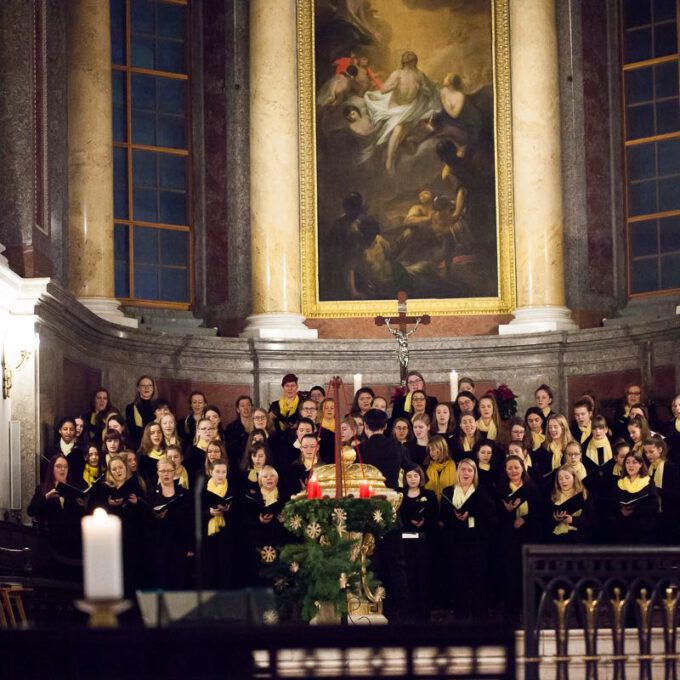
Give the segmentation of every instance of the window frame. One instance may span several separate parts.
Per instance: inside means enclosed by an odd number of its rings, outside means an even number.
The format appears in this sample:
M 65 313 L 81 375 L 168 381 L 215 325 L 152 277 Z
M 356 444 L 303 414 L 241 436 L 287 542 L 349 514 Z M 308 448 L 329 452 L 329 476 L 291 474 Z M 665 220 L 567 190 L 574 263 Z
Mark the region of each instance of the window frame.
M 193 307 L 195 299 L 195 231 L 192 224 L 193 210 L 193 155 L 191 91 L 192 82 L 191 73 L 191 4 L 189 0 L 155 0 L 160 4 L 181 6 L 186 8 L 186 20 L 184 42 L 184 54 L 186 73 L 173 72 L 132 66 L 131 0 L 125 0 L 125 65 L 111 63 L 111 75 L 123 72 L 125 79 L 125 106 L 126 142 L 113 140 L 112 149 L 123 149 L 126 156 L 127 186 L 127 219 L 113 217 L 114 232 L 117 224 L 127 226 L 128 288 L 128 296 L 118 298 L 123 305 L 164 309 L 188 310 Z M 132 80 L 133 74 L 137 74 L 186 81 L 186 148 L 178 148 L 132 143 Z M 136 227 L 188 233 L 187 264 L 186 270 L 188 282 L 186 302 L 142 298 L 135 295 L 134 231 Z M 133 203 L 134 199 L 133 164 L 134 151 L 146 151 L 182 157 L 186 158 L 186 211 L 187 223 L 180 225 L 134 219 Z

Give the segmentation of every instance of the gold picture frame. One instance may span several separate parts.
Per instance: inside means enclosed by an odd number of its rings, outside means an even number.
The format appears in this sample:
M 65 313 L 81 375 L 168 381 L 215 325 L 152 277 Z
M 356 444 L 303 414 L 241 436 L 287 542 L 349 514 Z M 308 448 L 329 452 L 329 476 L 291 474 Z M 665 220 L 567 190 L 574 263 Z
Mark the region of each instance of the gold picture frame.
M 515 264 L 513 206 L 509 23 L 509 10 L 507 0 L 472 0 L 469 5 L 481 6 L 486 13 L 490 10 L 491 80 L 493 87 L 493 162 L 495 177 L 495 217 L 497 285 L 493 295 L 474 297 L 416 297 L 409 292 L 409 312 L 414 314 L 449 315 L 511 314 L 516 305 Z M 315 0 L 297 2 L 298 56 L 301 248 L 302 312 L 306 318 L 338 318 L 375 316 L 384 313 L 393 307 L 395 298 L 373 299 L 320 299 L 320 270 L 319 214 L 317 177 L 319 168 L 317 128 L 319 124 L 317 112 L 317 96 Z M 373 6 L 386 0 L 372 0 Z M 482 4 L 488 1 L 488 9 Z

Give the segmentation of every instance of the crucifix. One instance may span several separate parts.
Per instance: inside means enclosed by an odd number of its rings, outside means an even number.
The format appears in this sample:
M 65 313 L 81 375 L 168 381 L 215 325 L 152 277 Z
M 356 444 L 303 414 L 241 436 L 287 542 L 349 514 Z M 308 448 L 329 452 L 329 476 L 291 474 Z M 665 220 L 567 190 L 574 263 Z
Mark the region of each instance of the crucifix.
M 407 304 L 408 296 L 405 291 L 399 291 L 398 296 L 398 316 L 394 318 L 390 317 L 379 316 L 375 317 L 375 324 L 378 326 L 386 326 L 388 330 L 397 340 L 398 345 L 397 349 L 397 353 L 400 369 L 400 380 L 402 388 L 406 386 L 406 379 L 408 371 L 409 357 L 408 340 L 409 336 L 413 334 L 421 324 L 426 325 L 430 323 L 430 317 L 428 314 L 417 317 L 407 315 Z M 407 330 L 408 324 L 415 324 L 412 329 Z M 392 323 L 394 320 L 396 323 L 396 329 Z

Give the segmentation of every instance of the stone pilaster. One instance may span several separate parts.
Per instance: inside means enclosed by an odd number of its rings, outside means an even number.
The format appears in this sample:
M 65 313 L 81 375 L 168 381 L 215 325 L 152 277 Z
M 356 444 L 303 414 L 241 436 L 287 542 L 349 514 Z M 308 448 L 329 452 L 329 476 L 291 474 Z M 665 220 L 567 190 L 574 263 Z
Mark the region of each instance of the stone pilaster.
M 252 0 L 250 4 L 250 155 L 252 288 L 253 314 L 249 316 L 242 336 L 265 338 L 316 338 L 316 331 L 305 327 L 301 313 L 300 276 L 297 78 L 296 4 L 294 0 Z
M 517 307 L 514 321 L 499 328 L 499 334 L 506 334 L 569 330 L 576 327 L 565 304 L 563 248 L 563 228 L 558 50 L 555 0 L 522 0 L 511 4 L 511 52 L 513 156 L 516 264 L 517 278 Z

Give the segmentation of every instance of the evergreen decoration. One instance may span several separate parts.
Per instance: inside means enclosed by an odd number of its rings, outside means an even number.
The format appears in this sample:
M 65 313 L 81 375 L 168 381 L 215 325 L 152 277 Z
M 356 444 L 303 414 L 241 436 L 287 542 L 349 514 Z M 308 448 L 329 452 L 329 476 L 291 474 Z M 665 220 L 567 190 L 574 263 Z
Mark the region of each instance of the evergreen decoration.
M 282 516 L 284 527 L 297 538 L 298 542 L 288 544 L 281 551 L 279 558 L 269 571 L 269 575 L 274 578 L 281 616 L 298 616 L 310 621 L 317 613 L 321 603 L 331 603 L 338 613 L 347 613 L 347 591 L 360 593 L 361 578 L 360 543 L 364 534 L 371 533 L 377 540 L 396 525 L 391 504 L 383 498 L 374 497 L 369 499 L 351 498 L 289 501 L 283 509 Z M 368 583 L 373 589 L 377 586 L 369 570 Z

